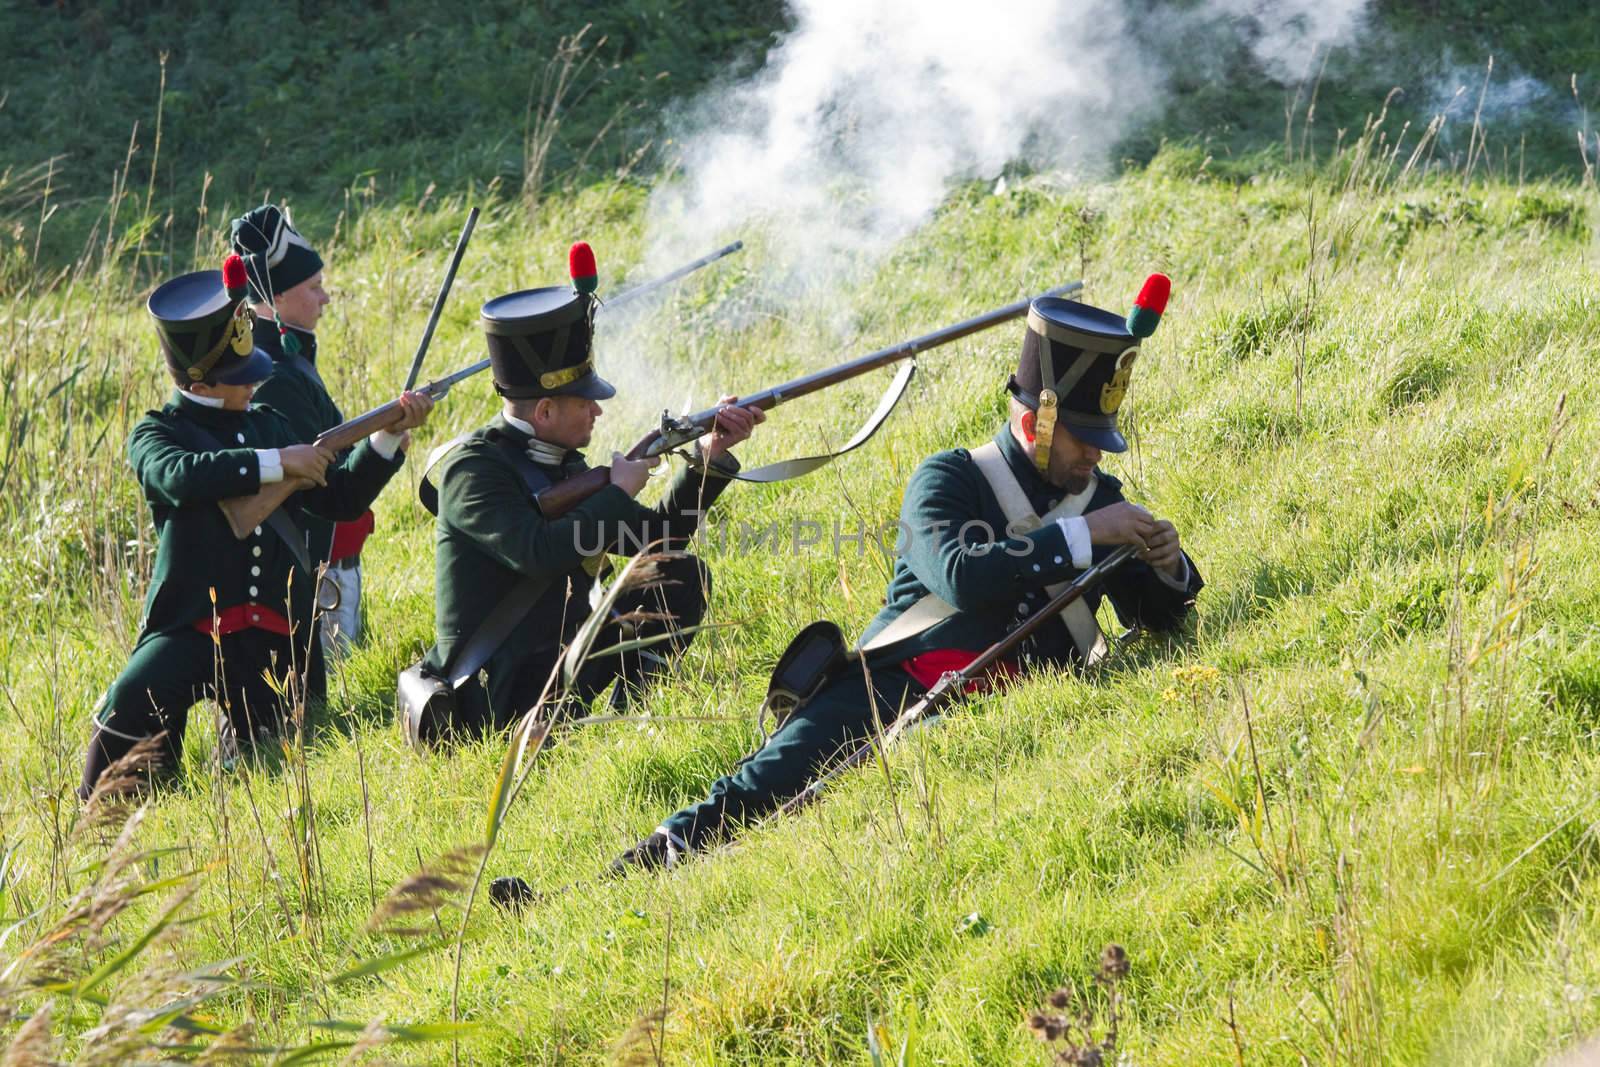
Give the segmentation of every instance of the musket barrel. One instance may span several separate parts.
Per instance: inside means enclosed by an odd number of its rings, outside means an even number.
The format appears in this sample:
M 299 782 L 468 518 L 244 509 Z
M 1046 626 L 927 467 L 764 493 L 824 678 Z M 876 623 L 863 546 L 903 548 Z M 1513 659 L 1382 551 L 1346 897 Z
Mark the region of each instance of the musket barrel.
M 430 396 L 436 398 L 450 389 L 453 385 L 490 367 L 490 360 L 485 359 L 468 366 L 427 384 L 424 388 Z
M 610 307 L 615 307 L 648 294 L 694 272 L 711 263 L 739 251 L 743 248 L 743 240 L 737 240 L 680 267 L 660 277 L 627 290 L 601 303 L 601 310 Z
M 738 406 L 752 406 L 767 410 L 786 402 L 931 349 L 988 329 L 1003 322 L 1025 315 L 1034 297 L 1029 297 L 932 332 L 876 351 L 739 399 Z M 710 408 L 686 417 L 687 421 L 703 427 L 710 427 L 719 408 Z M 1061 296 L 1081 290 L 1084 282 L 1077 281 L 1049 290 L 1039 296 L 1048 297 Z
M 425 357 L 466 248 L 479 216 L 479 207 L 473 206 L 460 234 L 442 284 L 438 292 L 404 384 L 403 391 L 409 391 L 415 386 Z
M 1051 619 L 1057 616 L 1070 604 L 1083 596 L 1090 587 L 1135 555 L 1137 548 L 1129 543 L 1116 548 L 1103 559 L 1083 572 L 1058 594 L 1016 628 L 988 648 L 961 672 L 961 681 L 965 682 L 982 676 L 991 666 L 1011 653 Z
M 1015 629 L 989 647 L 962 670 L 941 678 L 922 698 L 905 709 L 883 732 L 882 743 L 885 747 L 917 721 L 933 713 L 965 689 L 966 683 L 983 677 L 991 666 L 1018 648 L 1027 638 L 1087 592 L 1089 588 L 1136 554 L 1136 545 L 1123 544 L 1082 573 L 1058 594 Z M 828 783 L 846 771 L 863 763 L 874 751 L 874 742 L 859 747 L 848 756 L 810 783 L 801 792 L 779 807 L 780 814 L 792 813 L 814 800 Z

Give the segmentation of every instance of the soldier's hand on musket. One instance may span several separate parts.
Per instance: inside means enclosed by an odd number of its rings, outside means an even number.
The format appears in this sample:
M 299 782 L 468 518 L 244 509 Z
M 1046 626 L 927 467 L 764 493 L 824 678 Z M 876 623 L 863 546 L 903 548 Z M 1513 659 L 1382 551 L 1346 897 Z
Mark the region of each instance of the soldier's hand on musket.
M 389 428 L 389 432 L 400 437 L 400 449 L 409 452 L 411 441 L 410 431 L 426 423 L 433 405 L 433 400 L 428 394 L 415 391 L 406 391 L 397 398 L 402 414 L 401 420 Z
M 1130 502 L 1123 501 L 1088 513 L 1084 516 L 1093 544 L 1111 545 L 1130 544 L 1138 546 L 1142 555 L 1150 550 L 1150 540 L 1156 536 L 1158 523 L 1148 511 Z
M 417 428 L 425 424 L 433 408 L 433 400 L 428 394 L 416 391 L 408 391 L 402 393 L 398 399 L 403 418 L 390 428 L 391 432 L 398 434 Z
M 1165 571 L 1175 578 L 1179 577 L 1179 568 L 1182 558 L 1182 552 L 1178 533 L 1172 522 L 1165 520 L 1155 520 L 1155 532 L 1146 539 L 1147 548 L 1141 555 L 1142 559 L 1153 567 Z
M 302 479 L 319 486 L 326 486 L 326 468 L 335 457 L 332 449 L 312 444 L 301 444 L 282 448 L 278 451 L 285 479 Z
M 610 470 L 610 483 L 621 488 L 631 497 L 636 497 L 648 480 L 649 473 L 660 461 L 660 456 L 637 460 L 629 460 L 619 452 L 613 452 Z
M 708 462 L 716 459 L 733 447 L 749 438 L 757 424 L 765 421 L 766 413 L 757 407 L 735 407 L 736 395 L 725 395 L 719 401 L 720 406 L 713 431 L 700 437 L 698 443 L 703 459 Z

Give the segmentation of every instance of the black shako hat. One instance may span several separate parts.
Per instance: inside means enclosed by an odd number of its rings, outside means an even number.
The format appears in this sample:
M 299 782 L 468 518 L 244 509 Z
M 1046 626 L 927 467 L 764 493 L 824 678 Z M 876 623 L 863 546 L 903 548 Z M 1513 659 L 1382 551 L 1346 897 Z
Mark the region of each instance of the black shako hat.
M 1126 394 L 1141 339 L 1128 331 L 1124 317 L 1084 304 L 1056 297 L 1042 297 L 1031 302 L 1018 368 L 1008 383 L 1008 391 L 1024 404 L 1044 415 L 1042 408 L 1054 408 L 1054 424 L 1066 427 L 1076 438 L 1108 452 L 1126 452 L 1128 445 L 1117 426 L 1117 413 Z
M 242 263 L 230 256 L 225 271 L 209 270 L 184 274 L 161 285 L 150 296 L 146 305 L 154 321 L 167 366 L 181 388 L 198 383 L 239 385 L 259 383 L 271 375 L 274 365 L 271 357 L 254 346 L 252 335 L 254 317 L 244 302 L 245 290 Z M 236 285 L 224 286 L 225 274 Z
M 492 299 L 482 306 L 481 315 L 496 392 L 510 399 L 530 399 L 551 396 L 576 396 L 599 401 L 615 396 L 615 388 L 595 373 L 593 362 L 593 320 L 598 304 L 593 294 L 596 277 L 592 253 L 581 241 L 572 251 L 574 287 L 546 287 L 518 291 Z
M 287 214 L 276 205 L 262 205 L 233 220 L 231 227 L 231 249 L 244 259 L 252 302 L 269 303 L 278 295 L 300 284 L 324 268 L 321 257 L 293 226 Z

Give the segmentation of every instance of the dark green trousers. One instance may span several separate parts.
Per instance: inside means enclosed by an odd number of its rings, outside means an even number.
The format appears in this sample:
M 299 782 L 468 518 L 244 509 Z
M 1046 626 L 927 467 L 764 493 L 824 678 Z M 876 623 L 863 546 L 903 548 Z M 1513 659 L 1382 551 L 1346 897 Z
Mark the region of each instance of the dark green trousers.
M 630 698 L 647 688 L 694 639 L 693 629 L 704 617 L 712 578 L 709 568 L 696 557 L 668 559 L 657 565 L 662 575 L 660 584 L 621 593 L 612 606 L 613 619 L 644 618 L 625 627 L 610 621 L 600 628 L 592 649 L 601 653 L 633 639 L 673 637 L 645 649 L 590 657 L 580 669 L 568 699 L 557 718 L 583 714 L 597 695 L 615 680 L 613 707 L 624 708 Z M 537 643 L 508 670 L 497 673 L 492 661 L 487 689 L 471 678 L 458 689 L 454 729 L 466 732 L 505 728 L 514 723 L 537 702 L 563 649 L 589 614 L 587 605 L 569 599 L 561 610 L 569 622 L 561 634 L 543 634 L 530 622 L 508 641 L 526 639 L 519 634 L 530 634 Z
M 853 664 L 784 722 L 759 750 L 744 759 L 735 771 L 714 783 L 707 798 L 670 816 L 660 826 L 689 848 L 699 848 L 725 835 L 732 825 L 749 822 L 772 811 L 797 794 L 830 762 L 847 756 L 874 735 L 880 722 L 885 729 L 905 706 L 922 696 L 923 688 L 897 666 L 878 667 L 871 672 L 877 705 L 875 713 L 860 666 Z
M 178 765 L 189 709 L 203 699 L 214 699 L 222 706 L 242 743 L 249 743 L 262 728 L 276 734 L 289 710 L 266 678 L 266 671 L 281 681 L 294 664 L 304 676 L 306 649 L 301 641 L 293 652 L 290 637 L 252 628 L 223 637 L 219 648 L 208 635 L 187 629 L 141 636 L 124 669 L 107 690 L 94 714 L 94 731 L 88 747 L 80 794 L 85 800 L 104 771 L 142 739 L 165 732 L 162 767 L 170 770 Z M 320 658 L 319 641 L 310 641 L 312 654 Z

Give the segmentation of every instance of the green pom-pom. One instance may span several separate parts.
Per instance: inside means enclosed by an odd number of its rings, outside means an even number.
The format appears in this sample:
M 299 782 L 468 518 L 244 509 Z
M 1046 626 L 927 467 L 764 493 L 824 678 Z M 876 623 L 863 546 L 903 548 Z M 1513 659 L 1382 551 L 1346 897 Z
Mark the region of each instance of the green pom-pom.
M 1161 314 L 1149 308 L 1135 306 L 1126 318 L 1126 327 L 1128 332 L 1137 338 L 1147 338 L 1154 333 L 1161 319 Z
M 585 240 L 573 243 L 569 251 L 569 272 L 574 290 L 581 294 L 591 294 L 596 291 L 598 280 L 597 263 L 591 246 Z

